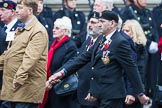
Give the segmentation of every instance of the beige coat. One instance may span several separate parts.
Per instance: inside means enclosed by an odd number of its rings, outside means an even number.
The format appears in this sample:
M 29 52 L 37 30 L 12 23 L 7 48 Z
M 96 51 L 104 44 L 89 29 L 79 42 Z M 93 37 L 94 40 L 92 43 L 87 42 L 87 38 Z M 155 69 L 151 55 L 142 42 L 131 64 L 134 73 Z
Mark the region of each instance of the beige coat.
M 15 39 L 12 44 L 11 48 L 6 52 L 4 58 L 3 83 L 1 95 L 1 99 L 4 100 L 16 102 L 25 102 L 36 103 L 40 103 L 42 102 L 45 90 L 46 74 L 46 69 L 45 71 L 47 57 L 48 47 L 48 37 L 47 33 L 45 29 L 39 22 L 35 16 L 34 18 L 22 31 L 16 30 L 16 35 Z M 12 86 L 13 80 L 14 78 L 18 83 L 22 84 L 22 86 L 15 90 L 14 90 Z

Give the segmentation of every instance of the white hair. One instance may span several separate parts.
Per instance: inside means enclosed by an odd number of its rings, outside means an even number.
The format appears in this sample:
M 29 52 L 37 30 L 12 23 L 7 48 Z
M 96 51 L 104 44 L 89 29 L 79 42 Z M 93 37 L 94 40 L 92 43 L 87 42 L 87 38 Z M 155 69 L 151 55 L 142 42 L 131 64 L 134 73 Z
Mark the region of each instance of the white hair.
M 118 16 L 119 20 L 118 21 L 117 27 L 119 31 L 120 31 L 122 27 L 123 21 L 119 15 Z
M 106 9 L 107 7 L 109 11 L 112 11 L 114 2 L 113 0 L 101 0 L 104 7 L 105 5 Z
M 68 35 L 71 36 L 72 25 L 71 20 L 71 19 L 65 16 L 64 17 L 56 19 L 56 22 L 55 20 L 54 25 L 57 25 L 59 28 L 68 30 Z

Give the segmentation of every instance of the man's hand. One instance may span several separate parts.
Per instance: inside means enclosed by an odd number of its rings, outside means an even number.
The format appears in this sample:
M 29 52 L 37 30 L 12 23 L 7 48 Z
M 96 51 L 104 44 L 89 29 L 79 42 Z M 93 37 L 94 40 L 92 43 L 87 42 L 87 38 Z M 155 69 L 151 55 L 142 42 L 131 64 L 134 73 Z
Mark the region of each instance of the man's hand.
M 147 97 L 144 93 L 142 96 L 138 96 L 138 98 L 141 104 L 145 104 L 145 105 L 149 103 L 150 100 L 149 97 Z
M 90 102 L 93 102 L 97 100 L 96 98 L 90 95 L 90 93 L 88 93 L 87 97 L 84 99 Z
M 125 101 L 126 104 L 130 105 L 134 103 L 135 101 L 135 97 L 131 95 L 127 95 Z
M 22 85 L 17 82 L 16 81 L 14 78 L 13 82 L 13 86 L 12 84 L 13 88 L 14 90 L 15 88 L 15 90 L 19 88 L 19 87 Z
M 48 81 L 46 81 L 46 89 L 49 90 L 53 87 L 51 86 L 56 83 L 61 81 L 61 77 L 62 79 L 65 75 L 64 71 L 62 70 L 58 72 L 49 77 Z
M 52 84 L 48 81 L 46 81 L 46 90 L 48 90 L 52 89 Z

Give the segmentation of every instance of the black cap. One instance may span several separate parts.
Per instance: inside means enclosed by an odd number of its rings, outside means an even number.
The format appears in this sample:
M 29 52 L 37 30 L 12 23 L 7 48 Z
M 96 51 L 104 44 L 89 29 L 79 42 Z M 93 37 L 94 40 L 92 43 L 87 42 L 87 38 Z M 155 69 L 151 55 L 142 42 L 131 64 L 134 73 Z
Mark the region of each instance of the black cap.
M 91 12 L 88 18 L 89 21 L 90 18 L 94 18 L 99 19 L 99 13 L 94 11 L 92 12 Z
M 6 1 L 0 2 L 0 8 L 12 9 L 16 10 L 16 5 L 18 5 L 14 2 L 10 0 L 8 0 Z
M 118 13 L 116 13 L 112 11 L 110 11 L 106 10 L 102 12 L 100 16 L 100 18 L 106 19 L 107 20 L 111 20 L 109 21 L 114 20 L 117 24 L 119 19 L 117 14 Z

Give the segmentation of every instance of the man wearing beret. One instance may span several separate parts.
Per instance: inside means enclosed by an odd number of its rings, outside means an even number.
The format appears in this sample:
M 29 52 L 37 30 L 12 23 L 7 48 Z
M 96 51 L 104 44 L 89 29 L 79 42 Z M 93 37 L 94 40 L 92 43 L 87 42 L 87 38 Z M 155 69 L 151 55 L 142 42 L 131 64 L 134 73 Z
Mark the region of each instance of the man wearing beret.
M 84 52 L 76 58 L 69 64 L 66 64 L 62 67 L 63 69 L 57 73 L 56 73 L 49 78 L 49 82 L 46 84 L 47 88 L 51 88 L 51 84 L 58 82 L 64 77 L 74 73 L 75 72 L 86 64 L 87 64 L 87 62 L 91 61 L 91 68 L 92 70 L 91 75 L 90 88 L 89 93 L 85 99 L 88 101 L 97 101 L 99 105 L 99 108 L 119 108 L 124 101 L 125 95 L 126 97 L 126 92 L 124 83 L 122 70 L 124 69 L 134 88 L 139 99 L 142 104 L 147 104 L 149 100 L 149 98 L 144 94 L 144 90 L 141 79 L 140 78 L 137 66 L 133 60 L 132 61 L 130 45 L 127 40 L 116 30 L 118 21 L 118 17 L 117 14 L 111 11 L 103 11 L 100 18 L 99 18 L 101 25 L 103 36 L 99 37 L 100 41 L 95 43 L 92 49 L 89 50 Z
M 79 79 L 77 80 L 79 80 L 78 85 L 77 94 L 78 100 L 80 104 L 80 108 L 97 108 L 97 103 L 95 102 L 89 102 L 85 100 L 85 98 L 87 95 L 89 91 L 90 86 L 91 74 L 91 62 L 88 63 L 83 67 L 77 71 Z M 99 13 L 95 12 L 92 12 L 89 17 L 87 27 L 87 31 L 85 35 L 85 38 L 87 35 L 87 40 L 85 41 L 84 42 L 79 50 L 79 54 L 80 54 L 86 50 L 87 51 L 91 49 L 89 48 L 92 48 L 94 44 L 94 43 L 98 41 L 98 38 L 101 34 L 101 32 L 99 20 Z
M 5 24 L 3 28 L 0 30 L 3 30 L 3 32 L 5 31 L 7 33 L 5 37 L 4 39 L 3 37 L 3 44 L 4 42 L 6 43 L 4 45 L 0 45 L 0 47 L 4 47 L 2 48 L 0 48 L 0 56 L 4 51 L 5 49 L 6 51 L 7 46 L 6 44 L 10 42 L 6 42 L 8 41 L 12 41 L 13 39 L 11 35 L 11 37 L 7 35 L 8 33 L 13 34 L 14 34 L 16 29 L 18 26 L 18 25 L 20 22 L 17 18 L 15 13 L 16 7 L 16 3 L 10 0 L 10 1 L 8 0 L 6 1 L 0 2 L 0 12 L 1 10 L 0 15 L 0 17 L 1 21 Z

